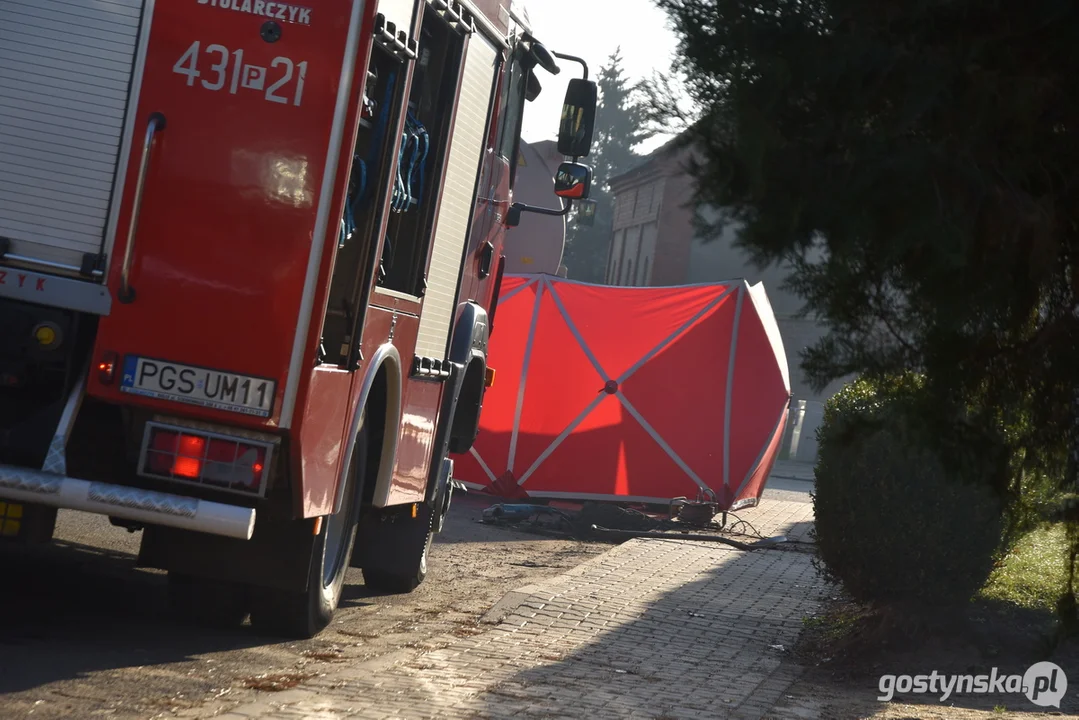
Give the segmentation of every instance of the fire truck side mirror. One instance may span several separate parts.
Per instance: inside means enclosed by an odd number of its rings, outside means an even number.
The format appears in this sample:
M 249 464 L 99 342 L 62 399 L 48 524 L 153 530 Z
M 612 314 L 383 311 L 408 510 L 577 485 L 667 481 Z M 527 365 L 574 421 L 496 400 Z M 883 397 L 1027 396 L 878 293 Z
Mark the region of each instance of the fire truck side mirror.
M 509 227 L 518 227 L 520 223 L 524 207 L 521 203 L 513 203 L 508 210 L 505 224 Z
M 587 157 L 591 149 L 598 97 L 598 91 L 596 82 L 578 78 L 570 79 L 564 102 L 558 138 L 557 149 L 560 154 L 574 158 Z
M 529 71 L 527 76 L 526 93 L 526 100 L 529 102 L 534 102 L 542 92 L 542 86 L 534 71 Z
M 576 218 L 579 226 L 594 226 L 597 207 L 596 200 L 585 200 L 580 202 Z
M 592 176 L 592 169 L 588 166 L 576 163 L 562 163 L 557 172 L 555 182 L 555 194 L 560 197 L 572 200 L 584 200 L 589 198 Z
M 531 40 L 530 51 L 535 63 L 542 67 L 548 72 L 553 75 L 559 74 L 561 69 L 551 54 L 544 45 L 533 38 L 529 36 Z

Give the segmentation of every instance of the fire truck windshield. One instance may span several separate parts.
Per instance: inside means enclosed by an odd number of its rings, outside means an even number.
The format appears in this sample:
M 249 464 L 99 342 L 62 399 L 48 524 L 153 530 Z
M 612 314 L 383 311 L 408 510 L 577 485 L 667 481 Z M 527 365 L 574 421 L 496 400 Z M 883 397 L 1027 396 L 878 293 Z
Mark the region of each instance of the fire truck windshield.
M 519 162 L 521 132 L 528 85 L 528 71 L 521 61 L 528 54 L 519 43 L 514 50 L 504 80 L 500 105 L 504 108 L 500 136 L 500 155 L 509 162 L 510 174 L 510 187 L 513 187 Z

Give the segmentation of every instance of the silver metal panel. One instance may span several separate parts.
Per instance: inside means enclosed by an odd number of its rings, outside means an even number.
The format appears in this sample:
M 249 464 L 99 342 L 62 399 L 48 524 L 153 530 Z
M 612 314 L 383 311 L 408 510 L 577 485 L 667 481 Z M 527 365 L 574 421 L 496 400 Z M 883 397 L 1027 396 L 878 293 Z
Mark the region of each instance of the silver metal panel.
M 97 284 L 0 265 L 0 297 L 7 298 L 100 315 L 108 315 L 111 309 L 111 296 L 106 287 Z
M 507 38 L 503 32 L 499 30 L 495 23 L 480 10 L 472 0 L 461 0 L 461 4 L 471 12 L 478 27 L 482 29 L 490 40 L 503 48 L 508 46 Z M 498 23 L 509 25 L 511 20 L 506 3 L 501 2 L 498 9 Z
M 84 367 L 66 403 L 52 440 L 42 468 L 44 472 L 60 475 L 67 475 L 66 446 L 85 395 L 85 390 L 89 368 Z
M 421 317 L 416 351 L 417 355 L 435 358 L 445 358 L 454 311 L 454 300 L 459 279 L 461 259 L 469 233 L 469 219 L 475 200 L 477 177 L 485 142 L 485 132 L 498 54 L 496 47 L 482 35 L 476 34 L 470 38 L 466 56 L 459 103 L 455 120 L 434 240 L 434 244 Z
M 79 267 L 83 253 L 101 253 L 107 228 L 143 14 L 143 0 L 0 0 L 0 147 L 0 236 L 12 239 L 12 254 L 57 265 Z
M 160 525 L 248 540 L 252 537 L 256 511 L 250 508 L 202 500 L 190 497 L 98 482 L 93 482 L 26 468 L 0 465 L 0 498 L 88 512 L 155 525 Z

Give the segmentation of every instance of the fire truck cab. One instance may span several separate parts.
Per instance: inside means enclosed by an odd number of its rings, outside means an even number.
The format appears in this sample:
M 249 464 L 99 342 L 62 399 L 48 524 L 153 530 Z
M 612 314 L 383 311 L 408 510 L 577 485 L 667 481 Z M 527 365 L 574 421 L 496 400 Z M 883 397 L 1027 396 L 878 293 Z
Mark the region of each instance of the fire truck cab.
M 308 638 L 330 623 L 349 567 L 361 568 L 365 584 L 381 592 L 408 592 L 425 579 L 431 538 L 441 529 L 454 487 L 452 453 L 467 452 L 476 436 L 485 389 L 496 379 L 486 360 L 504 262 L 503 235 L 526 212 L 565 214 L 590 192 L 591 170 L 577 161 L 589 154 L 597 93 L 583 60 L 547 50 L 532 34 L 524 14 L 505 0 L 335 0 L 314 4 L 237 0 L 0 0 L 0 511 L 0 536 L 15 546 L 49 541 L 62 508 L 101 514 L 119 527 L 142 532 L 138 564 L 166 570 L 174 607 L 192 619 L 224 626 L 250 621 L 261 632 Z M 540 91 L 540 76 L 562 72 L 559 60 L 582 66 L 584 77 L 571 79 L 559 126 L 558 208 L 528 207 L 512 200 L 523 112 Z

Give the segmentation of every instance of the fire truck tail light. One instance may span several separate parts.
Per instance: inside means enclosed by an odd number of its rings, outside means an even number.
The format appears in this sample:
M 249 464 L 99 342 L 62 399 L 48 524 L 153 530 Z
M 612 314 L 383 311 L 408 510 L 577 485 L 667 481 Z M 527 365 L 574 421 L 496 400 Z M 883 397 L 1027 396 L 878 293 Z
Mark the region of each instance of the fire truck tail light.
M 148 423 L 143 445 L 143 452 L 138 473 L 144 476 L 195 483 L 208 487 L 259 495 L 263 492 L 265 472 L 270 460 L 271 446 L 265 443 Z
M 105 352 L 97 365 L 98 379 L 104 385 L 111 385 L 115 375 L 116 366 L 118 358 L 117 353 L 113 352 Z
M 173 462 L 172 473 L 183 478 L 198 479 L 202 472 L 202 460 L 205 451 L 206 439 L 200 436 L 180 434 L 179 439 L 179 451 Z

